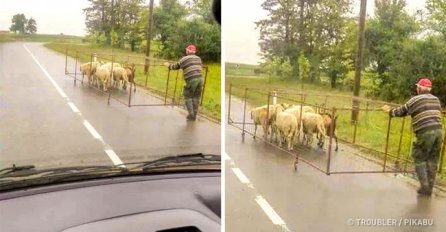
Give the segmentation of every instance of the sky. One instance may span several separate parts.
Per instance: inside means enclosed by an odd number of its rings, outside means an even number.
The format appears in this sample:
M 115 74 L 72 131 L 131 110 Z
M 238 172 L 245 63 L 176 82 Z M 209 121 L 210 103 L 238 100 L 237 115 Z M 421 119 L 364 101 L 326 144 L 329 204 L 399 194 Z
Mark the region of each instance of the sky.
M 223 0 L 223 23 L 223 47 L 225 55 L 225 61 L 230 62 L 250 64 L 256 64 L 261 61 L 260 48 L 258 44 L 259 36 L 259 31 L 255 29 L 255 22 L 267 17 L 267 12 L 262 9 L 261 6 L 263 0 Z M 424 9 L 425 0 L 407 0 L 407 8 L 409 12 L 414 12 L 418 9 Z M 367 15 L 373 16 L 374 0 L 368 0 L 367 5 Z M 353 11 L 354 14 L 359 14 L 359 10 L 360 0 L 354 0 L 355 5 Z
M 83 13 L 82 9 L 88 6 L 88 0 L 1 0 L 0 15 L 0 30 L 8 30 L 11 25 L 11 20 L 13 15 L 23 13 L 26 17 L 28 19 L 32 17 L 37 21 L 37 33 L 46 34 L 58 34 L 62 33 L 70 35 L 77 35 L 81 36 L 85 34 L 85 16 Z
M 28 19 L 32 17 L 37 21 L 37 33 L 44 34 L 59 34 L 61 33 L 69 35 L 75 35 L 82 36 L 86 34 L 85 20 L 85 16 L 82 9 L 83 9 L 89 6 L 89 2 L 86 0 L 1 0 L 0 13 L 0 31 L 9 31 L 9 27 L 11 26 L 11 20 L 13 15 L 23 13 L 26 17 Z M 156 0 L 154 2 L 156 6 L 160 0 Z M 148 4 L 149 0 L 144 1 Z

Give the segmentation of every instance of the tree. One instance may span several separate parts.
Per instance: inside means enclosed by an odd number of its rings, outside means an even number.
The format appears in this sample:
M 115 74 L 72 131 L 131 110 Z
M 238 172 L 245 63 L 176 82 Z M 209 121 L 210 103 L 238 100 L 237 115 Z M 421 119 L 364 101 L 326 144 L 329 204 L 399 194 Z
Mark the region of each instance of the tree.
M 174 35 L 178 30 L 179 23 L 188 13 L 186 7 L 181 4 L 178 0 L 161 0 L 158 7 L 154 7 L 153 18 L 153 26 L 154 32 L 158 37 L 163 46 L 163 50 L 166 42 L 169 38 L 169 36 Z
M 25 29 L 27 32 L 27 33 L 31 34 L 35 34 L 37 31 L 37 24 L 35 20 L 31 17 L 28 21 Z
M 26 33 L 26 28 L 27 20 L 24 14 L 18 14 L 14 15 L 11 21 L 12 23 L 11 27 L 9 29 L 15 33 L 24 34 Z
M 107 39 L 105 45 L 112 45 L 112 36 L 114 36 L 114 45 L 118 47 L 123 47 L 126 42 L 130 43 L 132 48 L 135 49 L 136 45 L 140 40 L 136 37 L 140 34 L 138 25 L 140 13 L 142 9 L 143 0 L 88 0 L 91 5 L 83 10 L 86 17 L 86 26 L 89 34 L 93 34 L 97 32 L 103 33 Z
M 394 0 L 390 1 L 384 0 L 377 0 L 375 6 L 375 18 L 374 18 L 368 22 L 368 27 L 365 32 L 366 46 L 370 64 L 376 64 L 376 71 L 385 84 L 388 81 L 384 75 L 392 65 L 393 62 L 397 62 L 397 58 L 404 42 L 417 32 L 419 28 L 414 17 L 409 15 L 404 9 L 406 5 L 405 0 Z
M 174 59 L 184 55 L 185 47 L 190 44 L 195 44 L 197 47 L 197 55 L 207 61 L 216 61 L 220 60 L 221 48 L 220 46 L 221 42 L 221 35 L 219 26 L 215 24 L 208 24 L 199 19 L 195 19 L 191 20 L 187 20 L 179 21 L 176 26 L 176 32 L 169 35 L 167 40 L 163 44 L 162 54 L 165 58 Z
M 426 7 L 428 11 L 429 15 L 428 23 L 431 29 L 440 33 L 446 38 L 446 0 L 427 0 L 426 3 Z
M 260 40 L 259 44 L 265 60 L 270 56 L 280 56 L 289 58 L 293 67 L 293 74 L 298 74 L 298 56 L 302 51 L 311 64 L 310 76 L 309 81 L 316 81 L 319 79 L 320 65 L 323 59 L 330 55 L 327 50 L 337 42 L 342 39 L 343 35 L 342 31 L 348 21 L 348 15 L 351 10 L 353 0 L 265 0 L 261 7 L 269 13 L 268 18 L 256 22 L 257 27 L 260 31 Z
M 212 0 L 189 0 L 187 3 L 189 7 L 189 11 L 194 15 L 199 17 L 203 19 L 206 23 L 211 24 L 216 23 L 212 12 Z

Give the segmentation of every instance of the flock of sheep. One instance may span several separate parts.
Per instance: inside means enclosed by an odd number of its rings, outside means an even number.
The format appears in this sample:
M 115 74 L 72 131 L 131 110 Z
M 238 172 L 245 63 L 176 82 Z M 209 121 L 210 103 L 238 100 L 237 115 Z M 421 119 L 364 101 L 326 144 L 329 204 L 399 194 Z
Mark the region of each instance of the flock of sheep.
M 80 64 L 80 70 L 84 79 L 84 75 L 87 75 L 89 84 L 93 84 L 97 86 L 98 89 L 102 88 L 105 92 L 109 87 L 114 87 L 120 89 L 122 85 L 122 89 L 126 90 L 127 86 L 130 82 L 134 83 L 135 66 L 133 64 L 122 67 L 122 65 L 118 63 L 114 63 L 108 62 L 106 63 L 95 61 Z
M 333 131 L 333 136 L 336 142 L 335 152 L 338 150 L 338 143 L 336 133 L 336 122 L 337 116 L 334 117 L 327 113 L 317 113 L 311 106 L 291 105 L 285 103 L 279 104 L 266 105 L 255 108 L 251 111 L 251 118 L 254 122 L 255 126 L 254 136 L 256 135 L 257 127 L 260 123 L 262 127 L 265 137 L 271 133 L 271 141 L 282 147 L 282 144 L 286 143 L 288 150 L 293 150 L 293 147 L 298 144 L 299 136 L 302 131 L 303 133 L 303 143 L 310 147 L 315 133 L 318 140 L 318 147 L 323 148 L 326 136 L 329 135 L 331 128 Z M 271 127 L 271 131 L 269 130 L 269 126 Z

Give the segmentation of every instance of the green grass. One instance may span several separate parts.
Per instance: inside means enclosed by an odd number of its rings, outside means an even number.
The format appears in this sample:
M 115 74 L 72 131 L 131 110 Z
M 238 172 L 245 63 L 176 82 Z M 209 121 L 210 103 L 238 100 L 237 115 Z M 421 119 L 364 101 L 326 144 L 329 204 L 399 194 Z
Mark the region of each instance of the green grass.
M 257 78 L 261 76 L 256 74 L 254 71 L 254 70 L 259 68 L 258 65 L 245 64 L 227 63 L 225 65 L 225 72 L 227 77 L 230 76 L 235 76 L 235 77 L 239 76 Z
M 70 57 L 77 57 L 80 62 L 89 62 L 91 59 L 91 53 L 98 53 L 97 60 L 112 61 L 114 54 L 114 61 L 124 64 L 128 63 L 132 63 L 136 64 L 135 82 L 140 85 L 144 86 L 163 96 L 165 92 L 168 74 L 168 69 L 162 65 L 166 60 L 151 58 L 148 75 L 144 75 L 144 63 L 145 61 L 144 54 L 133 52 L 126 49 L 121 49 L 106 47 L 93 46 L 90 44 L 76 44 L 54 43 L 48 43 L 43 46 L 64 54 L 67 52 Z M 221 70 L 220 63 L 205 64 L 208 66 L 208 73 L 201 112 L 213 118 L 220 119 L 221 106 L 220 101 L 220 95 L 221 91 L 220 84 L 220 74 Z M 170 73 L 168 93 L 170 100 L 174 95 L 178 102 L 182 93 L 182 88 L 184 84 L 181 71 L 172 71 Z M 68 64 L 70 71 L 74 72 L 75 64 Z M 177 72 L 178 72 L 178 80 L 176 83 Z
M 11 42 L 16 41 L 37 42 L 48 42 L 69 43 L 82 43 L 82 41 L 83 37 L 78 36 L 64 35 L 56 35 L 42 34 L 24 35 L 8 33 L 2 34 L 4 33 L 0 34 L 0 42 Z
M 365 149 L 370 156 L 382 158 L 385 150 L 386 139 L 388 124 L 388 115 L 378 109 L 384 104 L 380 102 L 369 102 L 363 101 L 361 104 L 361 109 L 375 109 L 378 111 L 362 111 L 359 115 L 356 132 L 356 137 L 354 143 L 363 147 L 373 149 L 380 152 L 369 151 Z M 254 89 L 276 90 L 274 89 L 285 89 L 289 91 L 297 92 L 301 90 L 301 83 L 298 81 L 286 81 L 274 79 L 270 80 L 267 78 L 253 78 L 242 76 L 230 75 L 226 77 L 226 91 L 229 91 L 229 83 L 233 84 L 232 94 L 241 98 L 244 98 L 245 87 L 253 89 L 248 91 L 247 101 L 254 106 L 266 105 L 268 98 L 266 91 L 260 92 Z M 304 92 L 309 93 L 305 98 L 305 103 L 318 106 L 326 103 L 327 108 L 351 108 L 352 102 L 350 97 L 352 93 L 344 90 L 332 89 L 327 85 L 321 85 L 304 83 Z M 411 159 L 410 155 L 411 139 L 411 134 L 410 117 L 405 119 L 402 137 L 400 136 L 403 122 L 403 118 L 393 118 L 391 124 L 389 137 L 388 154 L 397 157 Z M 337 134 L 340 139 L 353 143 L 355 126 L 351 121 L 351 110 L 344 109 L 337 111 L 338 118 L 337 123 Z M 279 94 L 278 102 L 284 102 L 294 104 L 301 100 L 300 95 L 294 94 Z M 397 160 L 389 156 L 388 161 L 391 165 Z M 443 167 L 446 171 L 446 160 Z M 336 96 L 325 97 L 327 94 Z M 401 137 L 401 147 L 399 145 Z M 410 162 L 408 167 L 411 167 Z

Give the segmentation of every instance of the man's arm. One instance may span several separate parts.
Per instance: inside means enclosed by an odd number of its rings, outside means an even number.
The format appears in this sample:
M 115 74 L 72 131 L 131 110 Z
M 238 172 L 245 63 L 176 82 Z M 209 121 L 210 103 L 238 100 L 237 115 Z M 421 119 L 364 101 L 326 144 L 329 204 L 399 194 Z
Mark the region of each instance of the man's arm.
M 409 113 L 409 108 L 408 103 L 405 104 L 399 107 L 392 109 L 389 111 L 389 115 L 392 117 L 403 117 L 408 115 Z
M 169 69 L 173 70 L 177 70 L 181 68 L 181 61 L 170 65 L 169 68 Z

